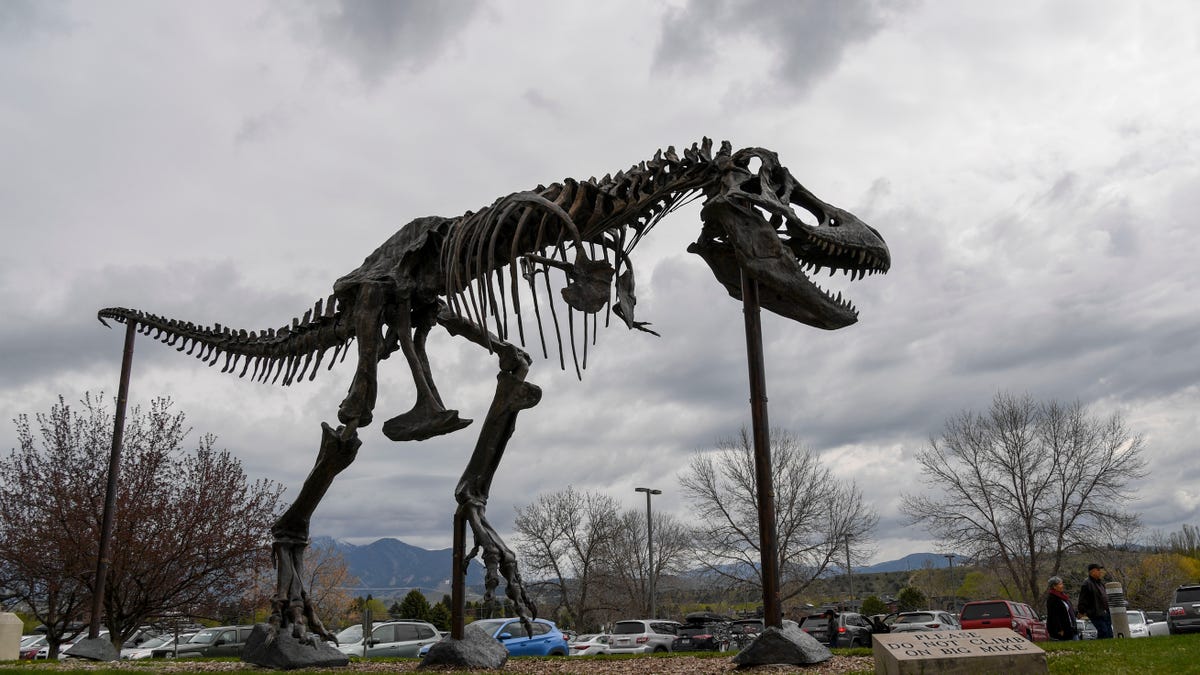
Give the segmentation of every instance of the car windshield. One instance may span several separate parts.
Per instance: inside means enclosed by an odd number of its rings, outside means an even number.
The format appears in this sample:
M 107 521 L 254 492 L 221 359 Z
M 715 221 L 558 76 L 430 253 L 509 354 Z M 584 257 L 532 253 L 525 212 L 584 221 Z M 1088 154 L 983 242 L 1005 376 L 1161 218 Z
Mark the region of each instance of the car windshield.
M 188 640 L 188 644 L 208 644 L 215 641 L 222 631 L 218 629 L 210 629 L 198 632 Z
M 174 637 L 173 635 L 163 635 L 151 639 L 143 643 L 138 649 L 151 649 L 160 647 L 173 641 Z
M 612 632 L 614 634 L 640 634 L 648 631 L 642 622 L 636 621 L 624 621 L 616 623 Z
M 1010 616 L 1008 606 L 1003 602 L 984 602 L 986 603 L 970 604 L 964 606 L 961 616 L 962 620 L 969 620 L 991 618 L 1006 617 Z
M 363 634 L 363 628 L 361 624 L 352 624 L 335 635 L 339 645 L 353 644 L 361 641 Z
M 896 624 L 917 623 L 925 623 L 935 621 L 935 617 L 930 613 L 913 613 L 899 616 L 894 623 Z
M 1146 623 L 1145 618 L 1141 611 L 1135 610 L 1127 610 L 1127 619 L 1129 624 L 1142 624 Z
M 499 628 L 507 623 L 507 620 L 499 619 L 491 619 L 487 620 L 476 621 L 470 624 L 470 625 L 483 630 L 488 636 L 494 636 L 496 632 Z

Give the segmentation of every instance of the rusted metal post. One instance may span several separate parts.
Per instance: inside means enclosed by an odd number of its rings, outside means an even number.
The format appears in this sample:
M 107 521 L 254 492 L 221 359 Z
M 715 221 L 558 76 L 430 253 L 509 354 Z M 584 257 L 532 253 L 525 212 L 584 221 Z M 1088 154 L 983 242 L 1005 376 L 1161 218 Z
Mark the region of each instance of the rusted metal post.
M 113 437 L 108 472 L 108 476 L 97 560 L 94 594 L 88 635 L 89 639 L 99 638 L 100 625 L 107 572 L 109 565 L 109 554 L 114 524 L 120 465 L 120 459 L 132 363 L 134 340 L 136 336 L 136 321 L 130 320 L 127 324 L 115 415 Z
M 749 378 L 760 538 L 760 552 L 763 593 L 764 626 L 782 627 L 775 510 L 775 496 L 771 468 L 770 440 L 758 288 L 757 281 L 747 275 L 743 268 L 741 280 L 749 372 Z
M 451 623 L 450 637 L 457 640 L 462 640 L 464 636 L 465 612 L 465 582 L 466 570 L 464 570 L 466 518 L 460 506 L 455 513 L 453 520 L 452 580 L 451 597 Z

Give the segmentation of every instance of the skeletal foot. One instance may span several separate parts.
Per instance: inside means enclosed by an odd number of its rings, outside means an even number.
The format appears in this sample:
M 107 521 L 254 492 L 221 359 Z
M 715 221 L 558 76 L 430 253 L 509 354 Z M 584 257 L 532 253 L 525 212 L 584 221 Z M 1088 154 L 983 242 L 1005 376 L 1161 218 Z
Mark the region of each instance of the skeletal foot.
M 484 601 L 491 601 L 494 596 L 494 590 L 499 584 L 501 577 L 505 582 L 505 592 L 526 629 L 531 634 L 531 620 L 537 616 L 536 606 L 529 598 L 519 572 L 516 557 L 486 519 L 484 503 L 480 500 L 469 499 L 460 504 L 459 509 L 466 519 L 474 534 L 474 546 L 465 557 L 463 569 L 455 572 L 465 574 L 465 566 L 479 553 L 485 565 L 485 588 Z
M 442 410 L 438 411 L 415 408 L 407 412 L 387 420 L 382 427 L 384 435 L 394 441 L 418 441 L 441 435 L 448 434 L 466 427 L 472 423 L 471 419 L 459 418 L 457 410 Z

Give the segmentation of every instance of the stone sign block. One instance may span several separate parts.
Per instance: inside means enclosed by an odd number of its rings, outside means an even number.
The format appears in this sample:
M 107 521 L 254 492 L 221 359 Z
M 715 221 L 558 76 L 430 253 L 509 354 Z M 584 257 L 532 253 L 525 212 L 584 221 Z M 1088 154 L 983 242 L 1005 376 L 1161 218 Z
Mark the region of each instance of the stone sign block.
M 873 635 L 873 647 L 876 675 L 937 675 L 1026 674 L 1048 672 L 1045 652 L 1027 639 L 1006 628 L 912 632 Z

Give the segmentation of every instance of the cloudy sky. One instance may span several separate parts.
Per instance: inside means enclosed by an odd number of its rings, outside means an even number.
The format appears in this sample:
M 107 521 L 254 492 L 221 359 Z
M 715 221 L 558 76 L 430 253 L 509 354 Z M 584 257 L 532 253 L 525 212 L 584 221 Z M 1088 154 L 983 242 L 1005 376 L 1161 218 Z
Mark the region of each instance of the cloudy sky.
M 920 486 L 912 457 L 956 412 L 985 409 L 998 390 L 1088 404 L 1099 414 L 1118 412 L 1145 437 L 1150 475 L 1128 496 L 1149 530 L 1171 531 L 1200 516 L 1200 286 L 1195 269 L 1200 199 L 1200 6 L 1190 2 L 1074 1 L 981 3 L 919 1 L 349 2 L 80 3 L 9 0 L 0 4 L 0 310 L 0 449 L 16 445 L 12 418 L 99 390 L 115 394 L 123 333 L 95 322 L 101 307 L 133 307 L 199 323 L 261 329 L 291 322 L 399 227 L 421 215 L 454 216 L 540 183 L 614 173 L 669 145 L 686 146 L 704 137 L 773 149 L 808 189 L 875 226 L 891 245 L 893 272 L 845 287 L 862 313 L 858 325 L 829 333 L 770 317 L 764 319 L 771 423 L 794 432 L 843 478 L 854 479 L 880 514 L 877 562 L 935 546 L 898 514 L 899 496 Z M 663 489 L 654 506 L 688 518 L 676 478 L 691 456 L 750 423 L 741 312 L 686 245 L 699 231 L 695 208 L 667 218 L 637 250 L 639 319 L 652 321 L 661 338 L 615 326 L 601 332 L 582 381 L 539 358 L 530 376 L 545 392 L 542 404 L 523 414 L 494 484 L 488 513 L 502 532 L 510 531 L 514 507 L 561 486 L 608 492 L 634 509 L 644 505 L 635 485 Z M 321 420 L 333 422 L 351 374 L 349 363 L 290 389 L 238 380 L 142 337 L 136 347 L 132 401 L 169 394 L 199 432 L 215 432 L 255 476 L 279 479 L 294 496 L 315 457 Z M 313 520 L 313 532 L 362 543 L 387 535 L 430 548 L 449 547 L 453 492 L 479 426 L 425 443 L 394 444 L 367 427 L 358 460 L 336 481 Z M 429 344 L 439 386 L 449 405 L 480 421 L 491 394 L 495 359 L 439 330 Z M 402 361 L 382 364 L 377 420 L 408 409 L 414 391 Z

